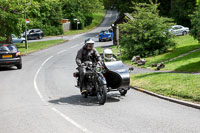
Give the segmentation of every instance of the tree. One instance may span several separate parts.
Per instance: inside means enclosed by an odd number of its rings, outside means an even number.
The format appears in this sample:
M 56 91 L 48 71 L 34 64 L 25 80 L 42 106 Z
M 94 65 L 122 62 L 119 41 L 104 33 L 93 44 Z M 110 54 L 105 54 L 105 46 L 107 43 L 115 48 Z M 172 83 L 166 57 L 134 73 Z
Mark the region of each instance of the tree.
M 25 22 L 24 18 L 23 20 L 24 4 L 19 3 L 22 1 L 18 0 L 2 0 L 4 1 L 0 1 L 0 43 L 12 43 L 11 34 L 13 34 L 20 35 L 20 34 L 22 31 L 22 26 Z
M 30 20 L 30 24 L 28 24 L 28 27 L 29 29 L 34 28 L 38 28 L 42 29 L 45 33 L 45 35 L 59 35 L 63 33 L 61 21 L 63 17 L 62 6 L 60 0 L 35 0 L 31 2 L 35 4 L 29 8 L 27 15 Z
M 200 42 L 200 20 L 199 22 L 200 18 L 200 6 L 196 8 L 195 12 L 191 15 L 190 14 L 191 22 L 191 26 L 192 26 L 190 30 L 190 34 L 196 39 Z
M 173 6 L 171 8 L 170 14 L 171 14 L 170 16 L 174 19 L 177 24 L 181 24 L 182 25 L 191 27 L 190 26 L 190 19 L 189 15 L 192 14 L 196 5 L 196 4 L 195 0 L 173 0 Z
M 102 1 L 100 0 L 62 0 L 62 6 L 63 4 L 62 11 L 63 9 L 64 18 L 66 18 L 70 19 L 73 24 L 74 24 L 74 28 L 76 28 L 76 22 L 74 20 L 75 18 L 79 20 L 81 24 L 79 28 L 83 28 L 91 23 L 93 19 L 93 13 L 102 6 Z
M 172 36 L 168 31 L 169 26 L 172 25 L 171 20 L 167 18 L 161 17 L 159 16 L 159 12 L 157 9 L 158 5 L 156 4 L 149 4 L 141 3 L 135 5 L 133 14 L 132 15 L 134 19 L 126 23 L 120 25 L 120 46 L 127 51 L 123 53 L 130 58 L 134 55 L 139 55 L 142 57 L 150 56 L 160 54 L 168 50 L 169 47 L 175 46 L 175 43 L 171 40 Z

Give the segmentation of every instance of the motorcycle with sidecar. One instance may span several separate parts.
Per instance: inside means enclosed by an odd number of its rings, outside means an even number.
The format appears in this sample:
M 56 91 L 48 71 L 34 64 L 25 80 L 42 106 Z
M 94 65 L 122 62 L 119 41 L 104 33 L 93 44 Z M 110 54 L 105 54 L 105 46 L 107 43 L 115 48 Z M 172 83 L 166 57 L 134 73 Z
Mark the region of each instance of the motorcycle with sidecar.
M 84 79 L 86 84 L 87 91 L 88 92 L 83 94 L 83 97 L 87 98 L 89 94 L 89 96 L 97 96 L 97 98 L 99 102 L 99 104 L 103 105 L 106 101 L 107 97 L 107 92 L 114 91 L 119 91 L 119 93 L 124 97 L 129 89 L 130 80 L 129 69 L 121 62 L 123 61 L 115 61 L 111 62 L 104 62 L 103 65 L 92 64 L 92 62 L 87 62 L 84 67 L 86 67 L 87 71 Z M 81 91 L 81 88 L 79 78 L 79 72 L 76 72 L 73 74 L 76 79 L 77 79 L 77 83 L 76 87 L 80 88 Z

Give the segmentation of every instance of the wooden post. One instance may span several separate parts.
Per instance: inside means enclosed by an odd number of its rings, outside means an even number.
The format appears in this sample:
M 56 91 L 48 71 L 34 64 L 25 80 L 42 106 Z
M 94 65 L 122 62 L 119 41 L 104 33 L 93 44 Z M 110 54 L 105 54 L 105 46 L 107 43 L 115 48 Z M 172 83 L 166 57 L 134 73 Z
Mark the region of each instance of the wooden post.
M 117 25 L 116 30 L 116 36 L 117 48 L 119 47 L 119 27 Z

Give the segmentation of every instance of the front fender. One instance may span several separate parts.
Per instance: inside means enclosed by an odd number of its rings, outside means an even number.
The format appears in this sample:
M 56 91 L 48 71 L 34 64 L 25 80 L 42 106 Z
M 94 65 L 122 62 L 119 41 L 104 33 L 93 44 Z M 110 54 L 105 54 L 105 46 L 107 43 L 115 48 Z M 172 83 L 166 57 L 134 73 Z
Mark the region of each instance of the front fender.
M 102 73 L 97 74 L 99 75 L 98 79 L 102 85 L 107 85 L 106 79 L 104 77 Z

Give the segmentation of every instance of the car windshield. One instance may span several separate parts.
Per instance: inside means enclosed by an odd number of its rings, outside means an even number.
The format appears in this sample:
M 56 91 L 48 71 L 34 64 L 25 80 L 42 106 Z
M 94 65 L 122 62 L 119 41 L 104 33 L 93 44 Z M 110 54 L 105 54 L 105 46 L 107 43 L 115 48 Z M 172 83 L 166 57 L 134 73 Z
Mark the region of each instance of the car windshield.
M 7 52 L 17 52 L 17 48 L 13 45 L 7 44 L 3 44 L 5 45 L 0 45 L 0 52 L 6 51 Z
M 108 33 L 108 30 L 104 30 L 106 31 L 101 31 L 101 33 Z
M 17 38 L 15 34 L 12 34 L 12 38 Z

